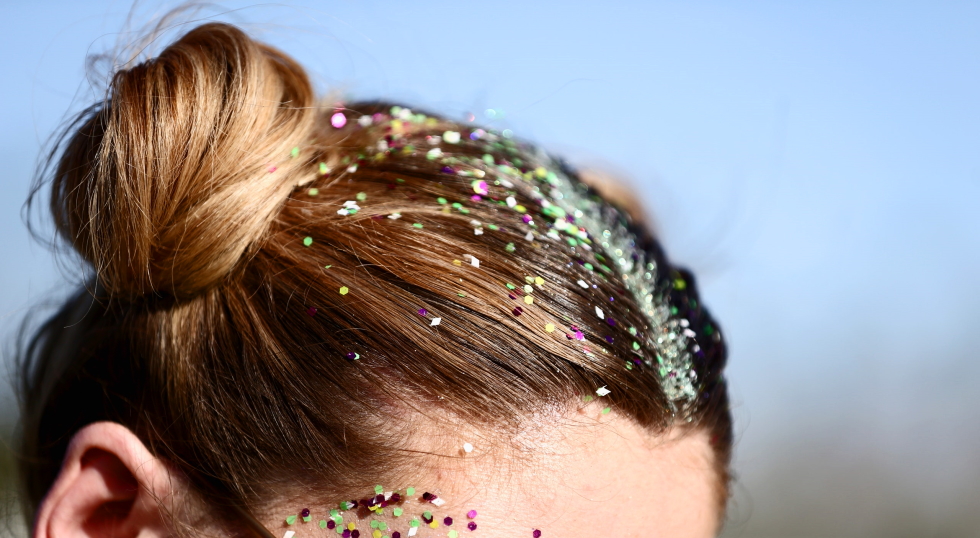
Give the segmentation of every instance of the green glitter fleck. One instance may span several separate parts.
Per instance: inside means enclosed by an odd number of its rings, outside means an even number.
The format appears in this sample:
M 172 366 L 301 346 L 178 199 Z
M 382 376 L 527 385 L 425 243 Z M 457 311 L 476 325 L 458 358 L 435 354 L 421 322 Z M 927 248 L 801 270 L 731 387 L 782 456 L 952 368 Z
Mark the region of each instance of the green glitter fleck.
M 426 519 L 432 519 L 432 515 L 430 511 L 426 511 L 424 512 L 423 513 L 423 518 Z
M 586 395 L 583 399 L 584 402 L 587 403 L 592 401 L 593 399 L 594 398 L 590 395 Z
M 320 520 L 318 524 L 318 526 L 322 529 L 326 528 L 327 526 L 327 521 L 325 520 Z
M 410 527 L 419 527 L 420 525 L 420 521 L 417 519 L 413 519 L 410 523 Z
M 321 162 L 319 164 L 319 171 L 320 175 L 325 175 L 329 173 L 329 169 L 326 164 L 327 163 Z
M 358 201 L 365 201 L 367 198 L 367 194 L 363 192 L 358 192 L 355 197 Z
M 493 224 L 489 224 L 488 227 L 491 230 L 498 230 L 499 228 L 497 225 Z
M 294 158 L 298 157 L 300 152 L 300 148 L 298 147 L 293 147 L 291 151 L 291 157 Z
M 588 263 L 588 262 L 584 264 L 584 266 L 587 270 L 592 271 L 594 270 L 594 266 L 590 263 Z
M 632 346 L 634 350 L 638 350 L 640 349 L 640 345 L 638 342 L 634 342 L 633 341 Z
M 310 517 L 312 516 L 306 516 L 302 518 L 304 522 L 310 522 L 312 518 Z
M 459 533 L 455 530 L 450 530 L 448 534 L 448 538 L 458 538 Z
M 403 183 L 406 181 L 402 178 L 396 178 L 395 182 L 396 181 L 398 183 Z
M 505 246 L 505 250 L 508 252 L 514 252 L 516 249 L 514 243 L 509 243 Z
M 308 236 L 304 238 L 303 243 L 304 245 L 308 247 L 312 245 L 313 241 L 313 238 Z
M 380 523 L 379 521 L 378 529 L 382 531 L 388 530 L 387 529 L 388 527 L 386 523 L 382 521 Z
M 609 407 L 607 407 L 602 410 L 602 414 L 608 414 L 611 410 L 611 408 Z
M 632 370 L 633 368 L 633 364 L 628 361 L 625 362 L 625 368 L 626 366 L 627 370 Z
M 319 194 L 319 190 L 316 188 L 310 188 L 308 191 L 308 195 L 311 196 L 316 196 Z
M 516 286 L 514 284 L 510 283 L 507 283 L 505 284 L 507 288 L 512 290 L 516 289 Z
M 328 265 L 324 266 L 324 269 L 329 269 L 333 266 L 331 265 Z
M 406 494 L 410 496 L 415 495 L 416 489 L 413 487 L 408 487 L 406 490 Z
M 466 208 L 460 208 L 459 211 L 460 213 L 465 215 L 470 213 L 470 210 Z
M 414 222 L 413 227 L 421 229 L 422 227 L 423 229 L 423 224 L 421 223 L 415 223 Z
M 446 198 L 442 197 L 438 197 L 436 201 L 440 204 L 445 204 L 448 202 Z
M 400 517 L 403 513 L 403 508 L 397 507 L 393 509 L 393 515 L 396 517 Z
M 376 529 L 377 529 L 379 525 L 379 521 L 375 520 L 372 520 L 370 523 L 370 527 Z
M 293 525 L 298 517 L 296 515 L 292 515 L 287 517 L 285 521 L 287 525 Z
M 451 208 L 452 207 L 456 209 L 459 209 L 463 207 L 461 203 L 457 202 L 455 202 L 451 204 Z
M 634 337 L 637 333 L 637 329 L 634 327 L 630 327 L 629 331 L 631 335 L 634 335 Z

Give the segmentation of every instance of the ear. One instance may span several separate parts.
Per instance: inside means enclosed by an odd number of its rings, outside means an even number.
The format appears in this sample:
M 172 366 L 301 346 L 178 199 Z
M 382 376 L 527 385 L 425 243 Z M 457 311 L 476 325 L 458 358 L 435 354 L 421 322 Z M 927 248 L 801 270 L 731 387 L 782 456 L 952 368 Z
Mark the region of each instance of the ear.
M 75 434 L 69 446 L 59 475 L 39 508 L 34 525 L 33 538 L 161 538 L 169 535 L 167 511 L 172 509 L 178 486 L 177 478 L 164 462 L 152 455 L 141 441 L 126 427 L 110 422 L 99 422 L 88 425 Z

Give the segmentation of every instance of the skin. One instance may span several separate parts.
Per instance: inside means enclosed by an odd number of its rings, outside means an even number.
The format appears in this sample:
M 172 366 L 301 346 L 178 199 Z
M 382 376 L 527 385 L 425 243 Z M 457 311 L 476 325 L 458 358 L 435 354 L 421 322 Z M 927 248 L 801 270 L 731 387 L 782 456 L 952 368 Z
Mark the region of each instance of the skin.
M 698 538 L 716 536 L 721 518 L 720 487 L 706 433 L 674 430 L 655 437 L 614 413 L 604 414 L 592 404 L 562 417 L 543 418 L 509 436 L 482 434 L 461 424 L 454 428 L 429 427 L 415 448 L 429 454 L 412 473 L 401 478 L 390 489 L 416 488 L 418 494 L 402 503 L 403 516 L 395 518 L 390 506 L 383 516 L 345 512 L 344 524 L 354 521 L 363 538 L 371 538 L 370 520 L 384 521 L 389 527 L 384 536 L 397 529 L 407 538 L 408 521 L 429 510 L 441 524 L 445 516 L 453 517 L 453 526 L 432 529 L 423 524 L 416 538 L 445 537 L 451 529 L 468 536 L 466 512 L 476 509 L 478 529 L 473 535 L 485 538 L 531 537 L 534 529 L 542 530 L 542 538 L 584 538 L 588 536 Z M 200 508 L 186 510 L 193 501 L 179 475 L 168 464 L 154 457 L 131 431 L 117 424 L 103 422 L 87 426 L 75 435 L 59 477 L 39 509 L 33 532 L 34 538 L 153 538 L 173 535 L 166 513 L 200 513 Z M 296 532 L 296 538 L 340 536 L 316 527 L 317 520 L 328 517 L 324 506 L 336 506 L 336 502 L 301 501 L 313 511 L 313 521 L 286 526 L 284 517 L 299 512 L 297 501 L 271 503 L 258 519 L 278 538 L 288 530 Z M 420 499 L 424 491 L 436 493 L 446 504 L 437 507 Z M 475 447 L 469 454 L 460 449 L 466 441 Z M 234 534 L 225 529 L 214 529 L 216 534 Z M 356 498 L 372 497 L 372 488 Z

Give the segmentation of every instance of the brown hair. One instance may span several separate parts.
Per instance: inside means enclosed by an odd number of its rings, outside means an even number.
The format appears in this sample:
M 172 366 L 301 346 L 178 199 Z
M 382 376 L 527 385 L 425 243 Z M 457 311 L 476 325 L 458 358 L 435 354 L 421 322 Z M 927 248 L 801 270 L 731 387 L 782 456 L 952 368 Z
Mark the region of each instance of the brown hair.
M 724 492 L 732 438 L 724 379 L 725 346 L 698 299 L 690 274 L 670 267 L 649 233 L 637 228 L 641 248 L 658 255 L 665 278 L 683 277 L 688 286 L 671 296 L 703 338 L 696 364 L 698 398 L 680 410 L 666 398 L 657 369 L 631 366 L 631 339 L 609 336 L 611 327 L 593 314 L 596 298 L 616 298 L 602 307 L 624 327 L 648 328 L 649 324 L 619 278 L 596 270 L 587 289 L 574 285 L 583 275 L 574 247 L 539 236 L 528 242 L 503 203 L 474 202 L 471 181 L 428 153 L 427 142 L 447 131 L 462 132 L 461 142 L 445 149 L 458 163 L 475 156 L 523 170 L 526 147 L 501 138 L 488 147 L 470 140 L 475 128 L 415 112 L 381 127 L 371 120 L 392 114 L 389 104 L 363 103 L 340 110 L 347 125 L 330 125 L 336 110 L 317 101 L 304 70 L 287 56 L 226 24 L 207 24 L 191 30 L 155 58 L 115 74 L 106 101 L 86 111 L 66 138 L 52 176 L 51 210 L 60 233 L 94 268 L 92 281 L 47 322 L 23 352 L 21 366 L 23 484 L 29 517 L 53 481 L 72 434 L 86 424 L 107 419 L 130 427 L 155 454 L 172 462 L 214 507 L 251 510 L 271 492 L 307 487 L 342 498 L 391 477 L 416 457 L 403 450 L 411 433 L 404 416 L 434 409 L 489 428 L 510 428 L 543 407 L 567 406 L 601 386 L 610 386 L 607 405 L 655 433 L 683 423 L 710 431 Z M 521 288 L 536 277 L 533 306 L 515 300 L 514 283 Z M 535 207 L 531 190 L 514 189 L 514 203 Z M 602 349 L 584 353 L 576 331 Z

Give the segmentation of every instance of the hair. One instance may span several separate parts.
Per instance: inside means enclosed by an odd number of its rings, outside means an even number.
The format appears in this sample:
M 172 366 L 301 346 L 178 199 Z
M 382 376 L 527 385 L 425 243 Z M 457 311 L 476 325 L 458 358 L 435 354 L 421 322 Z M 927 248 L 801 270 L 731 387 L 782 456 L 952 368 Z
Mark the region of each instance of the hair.
M 676 426 L 710 432 L 724 500 L 733 431 L 724 379 L 725 345 L 698 297 L 691 274 L 670 266 L 650 232 L 631 223 L 642 249 L 659 259 L 662 278 L 685 280 L 668 298 L 681 303 L 702 348 L 695 362 L 699 393 L 689 404 L 679 408 L 666 396 L 658 369 L 628 362 L 636 355 L 630 336 L 621 337 L 594 314 L 597 297 L 621 328 L 650 329 L 635 299 L 615 273 L 583 270 L 583 248 L 527 232 L 500 198 L 473 201 L 472 180 L 456 164 L 482 159 L 531 175 L 531 146 L 501 137 L 478 141 L 473 126 L 376 102 L 336 106 L 318 99 L 304 70 L 292 58 L 227 24 L 211 23 L 193 28 L 152 59 L 114 73 L 105 99 L 77 118 L 52 156 L 50 209 L 59 233 L 91 267 L 89 281 L 28 341 L 20 356 L 22 488 L 28 518 L 56 478 L 71 435 L 87 424 L 107 419 L 127 426 L 155 453 L 187 476 L 194 491 L 220 512 L 254 511 L 270 494 L 300 488 L 343 497 L 396 475 L 418 457 L 407 450 L 413 417 L 440 412 L 482 427 L 507 431 L 544 409 L 566 409 L 603 385 L 614 388 L 604 399 L 612 409 L 655 434 Z M 464 133 L 457 144 L 442 144 L 449 160 L 434 158 L 430 145 L 447 131 Z M 515 188 L 507 192 L 521 207 L 540 207 L 530 188 Z M 584 194 L 600 199 L 568 166 L 560 165 Z M 519 300 L 526 278 L 534 283 L 533 306 Z

